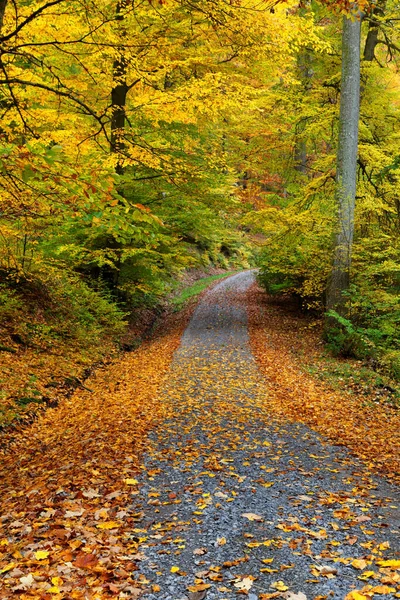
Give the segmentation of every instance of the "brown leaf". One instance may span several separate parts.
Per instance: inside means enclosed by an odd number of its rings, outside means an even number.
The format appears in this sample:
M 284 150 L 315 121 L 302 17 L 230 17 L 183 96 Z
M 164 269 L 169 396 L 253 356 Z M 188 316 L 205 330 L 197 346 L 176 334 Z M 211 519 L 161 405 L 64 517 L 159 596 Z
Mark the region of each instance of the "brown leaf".
M 206 593 L 207 593 L 204 589 L 203 591 L 193 592 L 189 592 L 188 595 L 188 599 L 191 600 L 202 600 L 206 597 Z
M 196 555 L 203 555 L 207 553 L 208 551 L 208 549 L 203 547 L 202 548 L 198 548 L 193 551 L 193 554 Z
M 74 563 L 73 563 L 76 567 L 84 569 L 91 569 L 97 565 L 98 564 L 98 560 L 96 556 L 92 554 L 84 553 L 80 553 L 77 557 Z
M 250 521 L 262 521 L 264 520 L 263 517 L 254 513 L 243 513 L 241 516 L 248 519 Z

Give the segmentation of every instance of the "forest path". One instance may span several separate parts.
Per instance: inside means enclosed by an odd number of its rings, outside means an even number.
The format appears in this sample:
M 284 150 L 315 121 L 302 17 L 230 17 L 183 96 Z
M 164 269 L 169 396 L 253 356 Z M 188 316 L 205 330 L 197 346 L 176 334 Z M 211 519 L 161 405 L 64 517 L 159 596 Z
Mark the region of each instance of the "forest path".
M 265 407 L 266 382 L 257 367 L 249 345 L 244 294 L 255 280 L 253 272 L 244 272 L 224 280 L 206 294 L 198 306 L 184 334 L 169 371 L 168 382 L 163 389 L 159 400 L 168 407 L 169 418 L 160 428 L 152 433 L 140 480 L 140 489 L 133 506 L 138 515 L 138 536 L 142 537 L 140 569 L 147 599 L 232 599 L 243 593 L 251 600 L 274 597 L 342 600 L 351 590 L 364 588 L 364 594 L 351 596 L 359 600 L 383 593 L 389 598 L 399 597 L 400 577 L 394 567 L 400 567 L 399 513 L 393 498 L 393 487 L 378 478 L 372 480 L 364 467 L 345 450 L 328 444 L 316 433 L 301 424 L 277 422 Z M 395 564 L 378 562 L 397 558 Z
M 225 600 L 247 595 L 248 600 L 283 598 L 302 600 L 344 599 L 353 587 L 364 592 L 349 596 L 349 600 L 400 597 L 399 511 L 394 498 L 395 487 L 375 477 L 345 449 L 330 445 L 306 426 L 287 421 L 271 400 L 301 395 L 305 404 L 314 406 L 306 386 L 291 388 L 282 376 L 286 361 L 291 368 L 290 355 L 284 355 L 278 367 L 270 360 L 267 380 L 258 369 L 249 345 L 246 309 L 252 314 L 247 293 L 255 278 L 251 271 L 227 278 L 205 294 L 185 331 L 188 316 L 183 312 L 166 319 L 157 334 L 134 352 L 123 354 L 105 368 L 97 370 L 82 389 L 40 415 L 33 424 L 3 437 L 0 452 L 0 599 L 32 600 L 94 600 L 136 598 L 159 600 Z M 279 341 L 271 335 L 270 346 Z

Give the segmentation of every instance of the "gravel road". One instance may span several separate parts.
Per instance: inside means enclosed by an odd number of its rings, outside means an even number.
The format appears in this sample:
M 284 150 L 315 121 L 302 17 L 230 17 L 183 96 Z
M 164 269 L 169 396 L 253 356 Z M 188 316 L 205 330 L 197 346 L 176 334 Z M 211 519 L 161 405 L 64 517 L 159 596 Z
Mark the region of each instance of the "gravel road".
M 143 598 L 162 600 L 200 599 L 215 600 L 239 598 L 245 594 L 249 600 L 272 598 L 343 599 L 352 589 L 364 590 L 364 595 L 353 598 L 400 598 L 400 572 L 390 560 L 397 560 L 400 568 L 399 500 L 394 487 L 381 479 L 374 477 L 344 449 L 329 444 L 319 435 L 301 424 L 278 421 L 265 409 L 263 401 L 268 393 L 268 384 L 258 370 L 249 346 L 244 294 L 254 280 L 254 272 L 244 272 L 224 280 L 206 294 L 199 304 L 184 334 L 160 398 L 166 408 L 166 422 L 152 434 L 140 481 L 140 494 L 132 497 L 137 515 L 137 529 L 131 534 L 142 541 L 138 565 L 145 592 Z

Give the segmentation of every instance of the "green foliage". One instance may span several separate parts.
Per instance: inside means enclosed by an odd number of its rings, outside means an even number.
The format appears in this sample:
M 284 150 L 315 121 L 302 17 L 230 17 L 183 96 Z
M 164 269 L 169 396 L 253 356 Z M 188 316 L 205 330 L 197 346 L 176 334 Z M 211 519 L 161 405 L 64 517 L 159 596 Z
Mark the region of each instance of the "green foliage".
M 367 333 L 364 329 L 357 327 L 349 320 L 340 315 L 335 311 L 331 310 L 326 313 L 329 320 L 329 328 L 326 333 L 327 345 L 334 355 L 341 355 L 347 357 L 354 356 L 358 358 L 364 358 L 371 355 L 375 349 L 373 342 L 367 337 Z M 374 332 L 379 335 L 378 331 Z
M 111 300 L 108 294 L 103 291 L 91 289 L 79 276 L 57 269 L 47 267 L 42 273 L 31 274 L 30 279 L 8 277 L 8 284 L 0 285 L 0 320 L 3 324 L 3 331 L 9 338 L 26 347 L 50 348 L 61 341 L 68 340 L 82 348 L 94 346 L 106 338 L 115 339 L 125 328 L 124 314 Z
M 379 373 L 370 366 L 361 363 L 363 361 L 356 361 L 352 358 L 339 360 L 336 358 L 332 358 L 331 354 L 326 354 L 316 363 L 307 366 L 307 371 L 341 391 L 345 385 L 347 390 L 358 395 L 372 396 L 374 394 L 378 401 L 383 397 L 387 401 L 399 407 L 400 395 L 400 388 L 393 387 L 393 380 L 388 377 L 381 372 Z
M 263 226 L 268 238 L 263 249 L 260 253 L 258 259 L 260 269 L 259 280 L 269 293 L 274 294 L 285 292 L 299 296 L 305 309 L 322 310 L 327 279 L 330 269 L 331 226 L 332 220 L 329 214 L 329 208 L 321 201 L 317 210 L 306 209 L 300 212 L 297 202 L 287 206 L 284 211 L 274 209 L 272 217 L 270 215 L 271 211 L 261 211 L 262 219 L 268 219 L 268 224 Z M 256 215 L 253 219 L 258 219 L 261 215 Z
M 340 72 L 340 49 L 336 17 L 327 16 L 323 8 L 314 6 L 316 20 L 325 22 L 320 35 L 327 36 L 336 52 L 317 53 L 309 49 L 298 54 L 296 70 L 297 81 L 285 101 L 293 103 L 287 112 L 293 116 L 292 127 L 286 138 L 282 138 L 280 164 L 275 157 L 273 165 L 280 177 L 280 184 L 259 186 L 258 197 L 263 197 L 264 205 L 251 215 L 246 216 L 244 222 L 251 230 L 264 237 L 264 247 L 259 255 L 259 280 L 269 293 L 290 293 L 299 297 L 304 308 L 324 313 L 325 295 L 332 267 L 333 244 L 337 218 L 335 200 L 335 170 Z M 359 146 L 359 164 L 352 266 L 350 275 L 352 284 L 346 296 L 347 314 L 344 318 L 335 313 L 329 313 L 328 347 L 336 354 L 357 357 L 395 377 L 400 378 L 400 248 L 399 201 L 400 179 L 398 145 L 400 122 L 398 111 L 399 79 L 397 71 L 390 64 L 381 68 L 386 59 L 384 46 L 378 45 L 376 49 L 378 62 L 364 62 L 362 69 L 362 95 Z M 292 142 L 286 151 L 282 149 L 289 136 Z M 397 35 L 394 29 L 388 36 Z

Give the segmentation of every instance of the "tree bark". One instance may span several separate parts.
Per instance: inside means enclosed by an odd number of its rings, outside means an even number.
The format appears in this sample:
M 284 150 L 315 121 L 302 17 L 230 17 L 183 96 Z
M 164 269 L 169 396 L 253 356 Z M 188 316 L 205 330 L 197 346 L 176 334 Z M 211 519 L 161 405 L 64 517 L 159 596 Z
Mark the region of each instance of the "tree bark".
M 3 26 L 4 17 L 6 8 L 7 6 L 8 0 L 0 0 L 0 34 L 1 34 Z
M 124 133 L 126 118 L 126 100 L 128 91 L 128 87 L 126 79 L 127 73 L 127 62 L 124 53 L 123 47 L 121 47 L 118 55 L 113 64 L 113 85 L 111 93 L 111 109 L 112 113 L 111 122 L 111 130 L 110 149 L 112 153 L 119 153 L 123 151 L 125 147 L 124 138 Z M 127 0 L 122 0 L 117 3 L 116 12 L 116 21 L 123 21 L 124 17 L 123 12 L 127 5 Z M 122 165 L 117 165 L 117 172 L 122 172 Z
M 364 61 L 373 61 L 375 58 L 375 49 L 377 45 L 378 41 L 379 27 L 379 22 L 373 18 L 375 17 L 384 15 L 386 1 L 379 3 L 373 10 L 369 23 L 368 27 L 368 31 L 365 43 L 363 57 Z
M 297 69 L 305 96 L 312 87 L 312 78 L 314 73 L 312 67 L 312 56 L 309 51 L 304 51 L 297 56 Z M 307 144 L 305 140 L 301 138 L 301 133 L 304 129 L 304 124 L 302 125 L 300 120 L 296 127 L 297 132 L 300 134 L 295 142 L 294 161 L 294 166 L 295 170 L 305 175 L 307 174 Z
M 327 310 L 336 310 L 341 316 L 346 316 L 346 297 L 342 294 L 348 290 L 350 281 L 351 256 L 354 230 L 354 217 L 356 189 L 358 142 L 358 127 L 360 107 L 360 44 L 361 18 L 352 19 L 345 16 L 343 20 L 342 45 L 342 64 L 339 133 L 337 157 L 336 192 L 336 199 L 338 207 L 338 226 L 335 242 L 333 267 L 327 295 Z

